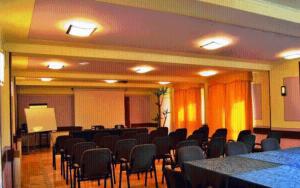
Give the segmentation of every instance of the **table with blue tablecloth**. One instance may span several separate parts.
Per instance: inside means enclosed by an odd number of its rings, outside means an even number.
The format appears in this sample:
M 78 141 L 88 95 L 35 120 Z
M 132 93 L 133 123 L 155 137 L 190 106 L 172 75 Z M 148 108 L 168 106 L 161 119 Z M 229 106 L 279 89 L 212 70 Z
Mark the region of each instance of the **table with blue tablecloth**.
M 263 187 L 290 188 L 300 187 L 300 147 L 296 148 L 292 148 L 283 150 L 264 152 L 220 158 L 201 160 L 186 162 L 184 165 L 184 169 L 187 179 L 191 184 L 193 188 L 213 186 L 214 188 L 225 187 L 251 187 L 259 188 Z

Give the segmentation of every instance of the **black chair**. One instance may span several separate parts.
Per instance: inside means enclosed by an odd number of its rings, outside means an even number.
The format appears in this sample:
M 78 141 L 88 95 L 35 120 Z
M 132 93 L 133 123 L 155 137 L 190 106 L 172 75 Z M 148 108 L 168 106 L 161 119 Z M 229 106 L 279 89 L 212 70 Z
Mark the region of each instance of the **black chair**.
M 105 126 L 103 125 L 92 125 L 91 128 L 91 130 L 100 130 L 105 129 Z
M 252 134 L 248 135 L 244 135 L 240 140 L 242 142 L 246 145 L 248 152 L 249 153 L 253 152 L 255 145 L 256 136 Z
M 175 150 L 178 143 L 182 141 L 186 140 L 187 133 L 187 129 L 185 128 L 180 128 L 182 129 L 178 129 L 174 132 L 172 132 L 169 134 L 169 138 L 170 148 L 171 150 Z
M 56 155 L 62 155 L 65 141 L 70 138 L 71 138 L 71 136 L 65 135 L 61 136 L 58 136 L 56 139 L 55 143 L 52 148 L 52 156 L 53 162 L 52 160 L 53 169 L 56 170 Z M 61 167 L 61 175 L 62 173 L 62 165 Z M 62 160 L 61 161 L 62 163 Z
M 205 137 L 202 133 L 198 132 L 195 132 L 186 139 L 188 140 L 196 140 L 197 141 L 199 146 L 202 147 L 202 146 L 205 141 L 204 142 L 205 138 Z
M 157 130 L 158 131 L 160 136 L 163 137 L 164 136 L 168 136 L 168 127 L 158 127 Z
M 98 147 L 103 148 L 107 148 L 111 150 L 113 154 L 115 152 L 115 148 L 116 142 L 121 138 L 117 135 L 107 135 L 109 136 L 104 136 L 99 139 L 96 143 Z
M 109 177 L 110 179 L 111 187 L 113 187 L 112 168 L 112 162 L 111 153 L 109 149 L 105 148 L 99 148 L 95 149 L 90 149 L 83 152 L 80 162 L 80 165 L 75 165 L 74 176 L 74 182 L 76 182 L 77 180 L 78 188 L 80 188 L 80 183 L 81 181 L 94 180 L 104 179 L 104 187 L 106 188 L 106 182 Z M 76 183 L 74 184 L 75 186 L 73 187 L 76 187 Z
M 134 138 L 137 140 L 137 144 L 139 145 L 144 144 L 149 144 L 150 142 L 150 137 L 148 133 L 137 133 Z
M 150 172 L 154 171 L 155 183 L 156 188 L 158 188 L 157 176 L 156 171 L 155 162 L 156 148 L 154 144 L 145 144 L 143 145 L 138 145 L 133 148 L 130 154 L 130 156 L 129 160 L 124 159 L 122 158 L 121 160 L 119 182 L 119 187 L 121 188 L 122 175 L 122 171 L 126 171 L 127 181 L 128 188 L 130 188 L 130 175 L 133 174 L 145 173 L 145 186 L 147 186 L 147 178 L 148 172 Z
M 195 133 L 199 134 L 203 134 L 204 138 L 203 137 L 203 142 L 208 141 L 209 129 L 208 125 L 204 124 L 204 125 L 197 130 L 196 129 L 197 132 Z
M 169 148 L 169 140 L 168 136 L 164 136 L 166 137 L 158 137 L 154 139 L 153 144 L 155 144 L 156 148 L 156 154 L 155 158 L 158 160 L 162 159 L 163 163 L 162 164 L 162 169 L 163 173 L 162 178 L 162 183 L 164 183 L 164 172 L 163 170 L 168 163 L 171 164 L 172 164 L 172 159 Z
M 224 138 L 226 142 L 227 136 L 227 129 L 225 128 L 219 128 L 219 130 L 218 128 L 212 136 L 211 139 L 218 138 Z
M 242 141 L 242 139 L 244 136 L 251 135 L 251 130 L 243 130 L 241 131 L 240 131 L 238 136 L 237 141 Z
M 150 143 L 152 143 L 155 138 L 160 137 L 168 136 L 168 129 L 162 128 L 158 128 L 158 129 L 151 131 L 149 135 L 150 137 Z
M 96 144 L 93 142 L 81 142 L 73 145 L 73 157 L 72 155 L 69 164 L 70 177 L 71 186 L 71 188 L 74 183 L 72 185 L 72 168 L 73 170 L 75 165 L 80 166 L 81 158 L 82 155 L 84 151 L 91 149 L 95 149 L 96 148 Z
M 270 131 L 267 136 L 267 138 L 273 138 L 277 140 L 280 145 L 281 139 L 281 134 L 279 132 L 271 131 Z
M 181 170 L 172 169 L 172 168 L 167 167 L 165 168 L 164 169 L 164 173 L 166 177 L 167 187 L 168 188 L 185 188 L 186 186 L 184 177 L 181 171 Z
M 216 158 L 224 155 L 224 152 L 226 141 L 224 138 L 214 138 L 208 143 L 207 148 L 207 157 L 210 158 Z
M 98 145 L 101 141 L 101 140 L 104 136 L 108 136 L 111 135 L 107 132 L 104 132 L 100 131 L 96 133 L 93 137 L 92 141 L 96 143 Z
M 267 151 L 280 150 L 280 145 L 277 139 L 273 138 L 268 138 L 261 141 L 262 152 L 263 151 Z
M 70 138 L 66 140 L 64 145 L 64 149 L 63 164 L 66 163 L 66 165 L 63 165 L 64 171 L 65 172 L 67 173 L 64 173 L 66 179 L 66 183 L 68 184 L 69 174 L 68 168 L 70 164 L 72 156 L 73 156 L 73 146 L 77 143 L 85 142 L 86 141 L 82 138 Z M 66 166 L 66 170 L 65 168 Z
M 125 130 L 127 131 L 123 131 L 121 135 L 121 139 L 134 139 L 136 137 L 137 131 L 133 131 L 129 130 L 131 131 Z
M 183 167 L 183 163 L 189 161 L 197 160 L 201 160 L 206 158 L 204 151 L 198 146 L 185 146 L 178 149 L 178 164 L 181 168 Z
M 245 144 L 241 142 L 229 142 L 226 144 L 225 151 L 226 156 L 231 156 L 243 154 L 247 154 L 248 152 L 248 150 Z
M 185 140 L 180 142 L 179 142 L 176 147 L 175 154 L 175 161 L 172 165 L 174 169 L 178 164 L 178 152 L 180 148 L 188 146 L 198 146 L 198 142 L 195 140 Z

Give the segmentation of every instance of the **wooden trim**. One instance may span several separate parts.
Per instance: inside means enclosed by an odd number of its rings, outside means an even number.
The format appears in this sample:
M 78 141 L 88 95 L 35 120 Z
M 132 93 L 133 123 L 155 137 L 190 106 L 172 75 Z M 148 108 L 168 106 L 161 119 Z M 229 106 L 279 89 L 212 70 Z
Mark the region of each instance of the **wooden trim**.
M 253 128 L 253 132 L 257 134 L 268 134 L 272 129 L 272 132 L 276 132 L 280 133 L 282 138 L 295 139 L 300 139 L 300 130 L 298 131 L 294 130 L 296 131 L 288 130 L 279 130 L 267 128 Z

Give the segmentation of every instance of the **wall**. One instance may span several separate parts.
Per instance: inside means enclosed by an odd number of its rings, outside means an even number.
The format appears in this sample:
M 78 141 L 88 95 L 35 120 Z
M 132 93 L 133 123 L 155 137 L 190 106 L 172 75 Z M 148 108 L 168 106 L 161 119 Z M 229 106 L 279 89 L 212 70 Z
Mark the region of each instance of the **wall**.
M 275 129 L 295 129 L 299 130 L 300 128 L 300 121 L 285 121 L 284 118 L 284 97 L 280 95 L 282 94 L 280 92 L 280 88 L 283 84 L 283 79 L 286 77 L 294 77 L 299 76 L 299 65 L 297 60 L 290 60 L 292 61 L 287 61 L 278 63 L 278 64 L 273 66 L 271 72 L 270 76 L 271 80 L 271 116 L 272 128 Z
M 26 122 L 25 113 L 24 114 L 24 109 L 29 107 L 29 104 L 36 103 L 47 103 L 49 108 L 54 108 L 56 116 L 57 124 L 58 127 L 69 126 L 74 125 L 74 99 L 73 95 L 52 95 L 54 94 L 48 95 L 22 94 L 18 94 L 18 109 L 19 125 Z
M 142 123 L 147 123 L 151 122 L 152 118 L 150 116 L 150 96 L 148 95 L 136 95 L 132 96 L 129 96 L 130 106 L 130 122 L 131 124 Z
M 261 98 L 261 102 L 260 105 L 262 105 L 256 108 L 260 108 L 261 112 L 261 118 L 257 119 L 254 118 L 253 125 L 253 127 L 270 127 L 270 100 L 269 93 L 270 95 L 269 82 L 269 73 L 267 72 L 254 72 L 252 73 L 253 77 L 253 84 L 258 84 L 259 87 L 260 85 L 261 92 L 259 93 Z M 253 107 L 253 111 L 255 110 Z

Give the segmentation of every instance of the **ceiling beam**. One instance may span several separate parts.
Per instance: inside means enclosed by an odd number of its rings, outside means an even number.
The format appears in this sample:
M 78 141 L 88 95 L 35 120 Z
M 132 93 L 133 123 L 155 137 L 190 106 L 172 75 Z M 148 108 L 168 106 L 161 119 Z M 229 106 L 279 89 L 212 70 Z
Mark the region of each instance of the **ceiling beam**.
M 153 89 L 162 87 L 158 84 L 134 83 L 125 83 L 127 84 L 121 83 L 110 84 L 99 82 L 94 82 L 74 81 L 58 81 L 44 82 L 36 80 L 22 80 L 16 79 L 16 85 L 19 86 L 44 86 L 63 87 L 67 87 L 86 88 L 149 88 L 149 89 L 153 88 Z
M 179 82 L 198 83 L 204 83 L 206 80 L 206 78 L 200 77 L 193 77 L 171 76 L 160 76 L 138 75 L 124 75 L 110 74 L 88 73 L 81 73 L 59 72 L 55 72 L 29 71 L 21 70 L 23 71 L 14 71 L 12 72 L 13 76 L 17 77 L 36 78 L 48 77 L 61 79 L 74 80 L 83 80 L 92 81 L 99 80 L 97 81 L 104 80 L 108 80 L 112 79 L 117 80 L 140 81 L 156 82 L 161 81 Z
M 184 0 L 150 0 L 96 0 L 98 1 L 117 5 L 134 7 L 135 8 L 141 8 L 156 11 L 170 13 L 202 19 L 249 28 L 286 35 L 297 37 L 300 37 L 299 25 L 300 21 L 300 10 L 266 1 L 258 0 Z
M 127 61 L 135 61 L 151 63 L 159 63 L 182 64 L 197 65 L 215 67 L 223 67 L 240 69 L 253 70 L 270 70 L 272 66 L 271 66 L 270 62 L 261 61 L 257 61 L 229 59 L 222 59 L 214 57 L 191 56 L 171 54 L 150 52 L 134 51 L 114 49 L 93 48 L 64 46 L 41 44 L 17 43 L 5 43 L 3 48 L 7 51 L 15 53 L 34 55 L 55 56 L 69 57 L 76 58 L 98 59 L 115 60 L 125 60 L 124 63 Z

